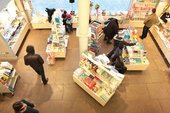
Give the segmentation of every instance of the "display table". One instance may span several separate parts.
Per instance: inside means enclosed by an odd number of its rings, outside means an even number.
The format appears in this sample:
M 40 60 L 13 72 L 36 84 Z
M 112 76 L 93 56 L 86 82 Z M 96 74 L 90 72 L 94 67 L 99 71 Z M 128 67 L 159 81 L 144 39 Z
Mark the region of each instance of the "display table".
M 97 62 L 94 58 L 89 52 L 86 52 L 82 54 L 80 62 L 80 68 L 76 69 L 73 74 L 73 79 L 75 83 L 76 83 L 83 89 L 91 96 L 103 106 L 107 103 L 114 94 L 116 90 L 124 78 L 124 75 L 121 74 L 116 71 L 112 70 L 110 70 L 104 67 L 102 63 L 101 65 L 98 61 Z
M 130 30 L 126 29 L 122 31 L 120 36 L 124 37 L 125 38 L 123 39 L 129 43 L 136 43 L 136 45 L 132 46 L 125 46 L 123 50 L 122 57 L 126 67 L 127 67 L 127 70 L 146 70 L 149 65 L 149 62 L 147 58 L 146 57 L 146 51 L 144 50 L 144 46 L 137 34 L 137 30 L 132 28 Z
M 52 54 L 53 57 L 58 58 L 65 58 L 66 56 L 66 49 L 68 44 L 68 40 L 69 36 L 67 35 L 65 35 L 65 27 L 63 25 L 59 24 L 54 24 L 56 25 L 52 25 L 52 31 L 50 37 L 48 39 L 48 43 L 46 49 L 47 54 L 50 54 L 48 53 Z M 56 26 L 58 27 L 55 27 Z

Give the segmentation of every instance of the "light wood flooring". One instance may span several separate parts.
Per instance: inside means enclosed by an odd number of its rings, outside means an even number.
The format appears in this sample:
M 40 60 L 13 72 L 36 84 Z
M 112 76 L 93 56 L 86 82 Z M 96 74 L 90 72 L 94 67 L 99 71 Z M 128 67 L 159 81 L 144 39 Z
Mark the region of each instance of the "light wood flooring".
M 56 64 L 52 66 L 49 66 L 46 61 L 47 56 L 45 50 L 47 43 L 47 39 L 50 33 L 50 30 L 31 30 L 22 48 L 17 61 L 13 63 L 21 77 L 17 82 L 15 90 L 15 94 L 12 98 L 8 95 L 4 96 L 0 95 L 0 113 L 13 113 L 12 104 L 16 101 L 25 98 L 35 103 L 37 106 L 36 108 L 42 113 L 170 113 L 170 75 L 167 67 L 163 59 L 155 45 L 150 36 L 143 40 L 145 47 L 147 51 L 147 56 L 150 62 L 149 67 L 144 71 L 127 72 L 122 84 L 119 87 L 114 95 L 106 105 L 107 106 L 103 107 L 90 96 L 75 83 L 73 82 L 72 78 L 73 72 L 79 65 L 79 42 L 74 31 L 70 36 L 67 51 L 67 55 L 66 59 L 57 59 Z M 40 54 L 43 58 L 45 62 L 44 66 L 46 75 L 49 79 L 48 85 L 44 86 L 40 81 L 40 79 L 36 73 L 29 67 L 24 65 L 23 57 L 26 53 L 25 50 L 27 45 L 34 45 L 36 53 Z M 107 53 L 112 49 L 112 45 L 108 45 L 103 41 L 101 41 L 101 53 Z M 139 35 L 141 32 L 139 29 Z

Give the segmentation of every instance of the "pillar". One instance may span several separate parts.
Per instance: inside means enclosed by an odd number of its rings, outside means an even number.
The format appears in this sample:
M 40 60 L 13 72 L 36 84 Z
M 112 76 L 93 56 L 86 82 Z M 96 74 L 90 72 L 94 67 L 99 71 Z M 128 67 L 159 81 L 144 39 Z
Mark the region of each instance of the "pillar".
M 90 4 L 90 0 L 78 0 L 78 24 L 77 35 L 79 38 L 79 42 L 80 54 L 85 51 L 87 50 L 88 46 L 89 29 L 89 20 Z

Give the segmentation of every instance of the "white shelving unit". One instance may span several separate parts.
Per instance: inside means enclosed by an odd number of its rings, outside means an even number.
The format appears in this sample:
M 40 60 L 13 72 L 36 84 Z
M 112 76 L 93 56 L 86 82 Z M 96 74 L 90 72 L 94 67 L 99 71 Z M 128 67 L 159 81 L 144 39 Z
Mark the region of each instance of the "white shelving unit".
M 155 7 L 157 2 L 152 0 L 131 0 L 131 4 L 127 15 L 127 19 L 131 20 L 129 21 L 129 25 L 136 27 L 143 27 L 143 22 L 146 17 L 148 14 L 149 12 L 150 14 L 151 9 Z
M 9 62 L 1 62 L 0 65 L 0 93 L 9 93 L 14 94 L 14 90 L 16 83 L 17 80 L 19 76 L 16 71 L 13 67 Z
M 0 59 L 2 60 L 6 60 L 17 59 L 17 57 L 16 55 L 22 42 L 23 41 L 26 34 L 30 27 L 26 19 L 25 14 L 18 9 L 15 3 L 15 0 L 11 0 L 6 7 L 0 13 L 1 17 L 0 22 L 0 43 L 2 46 L 2 48 L 0 50 Z M 3 18 L 2 14 L 3 15 L 5 16 Z
M 124 77 L 125 76 L 121 74 L 116 71 L 111 71 L 105 68 L 103 65 L 96 61 L 94 59 L 89 52 L 87 52 L 82 54 L 80 62 L 80 68 L 76 69 L 73 74 L 73 79 L 75 83 L 76 83 L 90 95 L 103 106 L 107 103 L 114 94 L 117 88 L 120 84 L 122 81 Z

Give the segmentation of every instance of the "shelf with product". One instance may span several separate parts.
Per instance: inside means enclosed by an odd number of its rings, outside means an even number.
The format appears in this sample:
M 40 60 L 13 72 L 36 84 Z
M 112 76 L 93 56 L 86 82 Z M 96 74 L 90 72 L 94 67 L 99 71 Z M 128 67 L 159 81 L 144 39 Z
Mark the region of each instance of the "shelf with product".
M 101 38 L 103 34 L 103 30 L 101 29 L 105 26 L 103 24 L 96 20 L 95 20 L 90 23 L 91 30 L 91 34 L 92 32 L 94 36 L 94 40 L 96 40 L 96 41 L 100 39 Z
M 164 58 L 167 63 L 168 67 L 170 67 L 170 33 L 169 28 L 162 28 L 161 26 L 161 28 L 156 25 L 155 25 L 151 27 L 150 30 L 150 31 L 152 35 L 154 40 L 160 49 L 163 54 Z
M 0 60 L 1 59 L 7 59 L 5 60 L 11 59 L 15 59 L 17 58 L 16 55 L 19 49 L 22 42 L 23 41 L 26 34 L 29 29 L 29 25 L 26 19 L 24 12 L 21 12 L 17 7 L 14 1 L 15 0 L 11 0 L 6 7 L 2 10 L 0 12 L 1 17 L 0 22 L 0 42 L 2 46 L 3 44 L 3 49 L 1 48 Z
M 52 24 L 51 33 L 48 39 L 48 43 L 46 49 L 46 53 L 51 55 L 56 58 L 65 58 L 66 56 L 66 49 L 68 44 L 68 40 L 69 36 L 67 35 L 65 35 L 65 28 L 62 24 L 58 23 L 53 22 L 55 23 Z
M 147 15 L 149 15 L 151 11 L 151 9 L 156 7 L 157 2 L 159 2 L 159 0 L 131 0 L 131 2 L 129 10 L 127 15 L 126 18 L 130 20 L 129 23 L 129 25 L 136 27 L 143 27 L 143 22 Z
M 124 77 L 125 76 L 117 72 L 117 70 L 112 69 L 112 70 L 107 68 L 96 59 L 99 59 L 93 56 L 95 55 L 90 52 L 86 52 L 81 55 L 80 64 L 79 62 L 80 68 L 76 69 L 73 74 L 73 80 L 90 95 L 103 106 L 107 103 L 114 94 L 117 88 L 120 84 L 122 81 Z
M 120 36 L 123 37 L 124 40 L 129 43 L 136 43 L 136 45 L 132 46 L 125 46 L 122 53 L 122 57 L 125 64 L 127 68 L 127 70 L 146 70 L 149 65 L 149 62 L 146 56 L 146 52 L 147 53 L 144 49 L 144 45 L 140 39 L 139 38 L 137 34 L 137 30 L 135 28 L 129 27 L 131 28 L 125 29 L 119 32 Z
M 159 13 L 157 14 L 160 18 L 159 19 L 159 24 L 155 25 L 150 28 L 150 32 L 152 35 L 152 37 L 157 46 L 161 52 L 166 63 L 167 63 L 168 67 L 170 67 L 170 20 L 168 14 L 167 17 L 163 18 L 162 17 L 165 12 L 170 12 L 170 3 L 167 3 L 169 2 L 162 0 L 164 1 L 161 1 L 158 5 L 157 12 Z
M 17 80 L 19 76 L 13 66 L 8 62 L 0 62 L 0 93 L 9 93 L 14 94 L 14 90 L 16 83 Z

